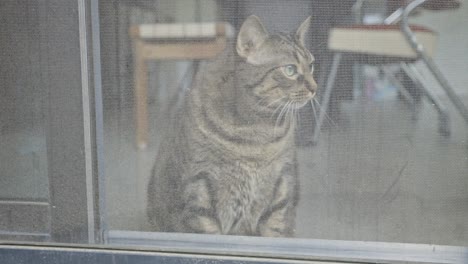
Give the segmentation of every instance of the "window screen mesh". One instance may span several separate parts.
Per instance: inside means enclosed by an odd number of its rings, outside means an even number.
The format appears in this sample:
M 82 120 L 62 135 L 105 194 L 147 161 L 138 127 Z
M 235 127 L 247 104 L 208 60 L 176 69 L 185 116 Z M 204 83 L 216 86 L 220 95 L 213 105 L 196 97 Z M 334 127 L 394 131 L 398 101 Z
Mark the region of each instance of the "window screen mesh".
M 468 246 L 468 160 L 466 107 L 454 101 L 467 105 L 468 34 L 464 28 L 468 21 L 468 4 L 454 5 L 442 0 L 433 1 L 416 9 L 409 18 L 428 58 L 435 63 L 455 94 L 451 97 L 425 62 L 424 57 L 415 53 L 400 27 L 399 1 L 277 1 L 153 0 L 121 1 L 99 0 L 100 57 L 103 101 L 103 149 L 104 187 L 99 196 L 105 203 L 101 210 L 107 230 L 151 232 L 171 232 L 261 236 L 291 236 L 299 238 L 392 242 Z M 80 58 L 71 58 L 78 46 L 52 34 L 62 24 L 52 24 L 52 15 L 39 5 L 23 2 L 6 1 L 0 4 L 0 107 L 0 230 L 7 232 L 49 232 L 50 226 L 40 230 L 15 227 L 16 202 L 37 202 L 46 207 L 43 218 L 53 209 L 55 186 L 49 182 L 51 173 L 67 174 L 67 168 L 48 170 L 50 155 L 59 153 L 48 141 L 54 136 L 74 131 L 74 126 L 62 130 L 55 114 L 70 102 L 81 107 L 81 93 L 65 80 L 64 91 L 76 91 L 77 98 L 57 95 L 49 87 L 50 79 L 58 80 L 54 68 L 68 68 L 78 73 Z M 68 48 L 55 55 L 46 47 L 58 39 Z M 76 120 L 77 127 L 87 121 L 86 117 Z M 76 187 L 86 196 L 85 184 Z M 69 64 L 56 64 L 63 57 Z M 76 168 L 86 163 L 75 162 Z

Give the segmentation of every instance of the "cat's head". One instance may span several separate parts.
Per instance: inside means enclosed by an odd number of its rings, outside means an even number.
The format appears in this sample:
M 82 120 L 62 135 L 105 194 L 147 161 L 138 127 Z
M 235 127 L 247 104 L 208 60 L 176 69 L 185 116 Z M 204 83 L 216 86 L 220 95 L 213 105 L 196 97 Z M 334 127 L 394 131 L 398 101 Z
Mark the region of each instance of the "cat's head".
M 256 86 L 252 87 L 254 95 L 262 100 L 263 104 L 269 107 L 274 108 L 278 105 L 289 103 L 294 107 L 300 107 L 304 105 L 316 95 L 317 85 L 313 77 L 314 63 L 314 57 L 305 47 L 305 36 L 309 28 L 310 22 L 310 17 L 305 20 L 296 30 L 289 34 L 277 33 L 279 34 L 269 34 L 257 16 L 249 16 L 241 27 L 237 39 L 236 50 L 238 55 L 243 58 L 246 63 L 250 64 L 259 69 L 258 81 Z

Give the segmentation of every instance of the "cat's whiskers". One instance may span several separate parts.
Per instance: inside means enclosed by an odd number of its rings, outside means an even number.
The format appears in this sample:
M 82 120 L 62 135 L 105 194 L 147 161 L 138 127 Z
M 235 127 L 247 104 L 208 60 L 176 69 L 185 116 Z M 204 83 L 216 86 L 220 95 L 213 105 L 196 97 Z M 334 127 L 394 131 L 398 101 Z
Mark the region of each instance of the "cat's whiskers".
M 315 98 L 314 98 L 309 101 L 312 108 L 315 120 L 317 121 L 317 116 L 315 107 L 314 102 Z
M 265 106 L 265 104 L 264 104 L 267 100 L 273 96 L 274 95 L 270 95 L 266 96 L 263 98 L 257 101 L 255 105 L 258 106 Z
M 272 113 L 270 118 L 273 119 L 273 118 L 277 111 L 283 107 L 284 107 L 284 104 L 279 104 L 275 110 L 272 112 L 274 113 Z M 285 104 L 287 103 L 286 101 Z
M 300 123 L 301 121 L 301 114 L 299 109 L 297 109 L 297 122 Z
M 317 125 L 318 119 L 314 102 L 315 100 L 315 98 L 314 98 L 309 101 L 313 111 L 314 117 L 315 125 Z
M 267 105 L 264 107 L 268 108 L 276 103 L 277 103 L 285 98 L 287 96 L 284 96 L 271 102 Z
M 296 113 L 298 105 L 298 102 L 297 101 L 293 103 L 291 107 L 291 119 L 294 126 L 296 126 Z
M 299 123 L 300 116 L 300 112 L 299 111 L 301 107 L 299 107 L 301 103 L 302 102 L 296 101 L 294 104 L 292 113 L 292 117 L 294 122 L 293 123 L 294 127 L 298 127 L 297 126 Z
M 266 100 L 267 99 L 269 98 L 267 97 L 265 98 L 263 98 L 259 100 L 255 103 L 255 106 L 263 106 L 263 104 Z
M 295 105 L 294 112 L 295 126 L 297 126 L 299 122 L 299 109 L 298 105 L 299 107 L 299 103 L 298 101 Z
M 293 108 L 295 104 L 295 103 L 293 100 L 290 105 L 288 107 L 286 114 L 285 113 L 285 118 L 289 118 L 290 126 L 292 125 L 293 121 L 293 117 L 292 112 L 293 114 Z
M 336 124 L 329 116 L 325 111 L 324 114 L 324 115 L 326 119 L 329 123 L 330 124 L 333 126 L 336 126 Z M 313 98 L 314 102 L 318 105 L 319 109 L 322 113 L 323 110 L 322 107 L 316 98 Z
M 274 128 L 274 133 L 276 136 L 277 127 L 278 129 L 279 125 L 289 106 L 292 102 L 291 101 L 287 101 L 283 106 L 276 120 Z
M 291 101 L 287 101 L 284 105 L 278 116 L 277 121 L 277 122 L 279 121 L 280 123 L 283 117 L 287 111 L 289 106 L 291 103 Z
M 290 123 L 290 125 L 292 125 L 291 122 L 292 122 L 292 118 L 291 113 L 293 109 L 294 101 L 291 101 L 288 106 L 288 108 L 285 114 L 284 115 L 285 122 L 286 122 L 286 118 L 288 118 Z

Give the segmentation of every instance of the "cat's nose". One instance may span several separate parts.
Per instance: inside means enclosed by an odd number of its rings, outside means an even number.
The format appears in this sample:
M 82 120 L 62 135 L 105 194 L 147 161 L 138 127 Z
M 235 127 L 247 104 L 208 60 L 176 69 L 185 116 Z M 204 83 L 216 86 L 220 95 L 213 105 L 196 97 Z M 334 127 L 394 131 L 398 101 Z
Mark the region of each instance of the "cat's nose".
M 311 77 L 307 78 L 306 78 L 305 82 L 305 86 L 307 90 L 309 90 L 314 96 L 317 90 L 317 84 L 313 78 Z

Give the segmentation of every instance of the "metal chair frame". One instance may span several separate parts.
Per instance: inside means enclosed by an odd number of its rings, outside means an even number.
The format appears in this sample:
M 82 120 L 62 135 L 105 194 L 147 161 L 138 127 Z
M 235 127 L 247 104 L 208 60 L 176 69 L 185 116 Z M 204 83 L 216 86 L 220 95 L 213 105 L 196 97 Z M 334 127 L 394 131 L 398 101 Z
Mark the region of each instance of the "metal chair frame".
M 395 24 L 400 22 L 400 29 L 404 35 L 407 41 L 418 56 L 418 60 L 422 61 L 430 71 L 439 84 L 443 89 L 452 103 L 468 124 L 468 110 L 464 104 L 457 95 L 445 77 L 434 62 L 430 56 L 428 56 L 423 46 L 418 41 L 414 33 L 409 26 L 409 15 L 418 7 L 431 0 L 414 0 L 405 6 L 398 9 L 384 20 L 384 24 Z M 435 108 L 439 116 L 439 133 L 444 136 L 450 136 L 450 122 L 448 112 L 437 98 L 426 85 L 424 79 L 418 69 L 412 64 L 402 61 L 400 64 L 401 68 L 412 80 L 417 85 L 418 85 Z M 331 69 L 327 79 L 321 105 L 322 105 L 313 134 L 312 143 L 316 144 L 318 141 L 322 125 L 325 118 L 327 110 L 337 73 L 338 68 L 342 58 L 343 52 L 335 52 L 332 61 Z M 364 0 L 360 0 L 356 2 L 354 9 L 360 9 Z M 322 75 L 318 85 L 322 88 L 325 81 L 325 76 Z M 398 88 L 405 94 L 403 85 L 396 83 Z M 394 83 L 397 81 L 393 79 Z

